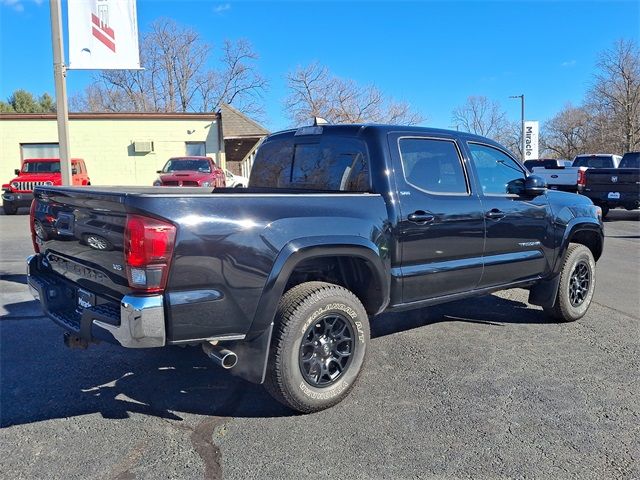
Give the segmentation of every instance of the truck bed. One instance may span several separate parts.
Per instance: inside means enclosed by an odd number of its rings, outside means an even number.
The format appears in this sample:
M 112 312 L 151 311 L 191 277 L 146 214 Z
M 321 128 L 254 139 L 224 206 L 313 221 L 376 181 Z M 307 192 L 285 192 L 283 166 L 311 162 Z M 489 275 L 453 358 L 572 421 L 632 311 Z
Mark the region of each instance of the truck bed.
M 155 187 L 38 187 L 35 192 L 35 216 L 40 234 L 38 241 L 47 272 L 68 280 L 71 296 L 79 288 L 96 295 L 95 302 L 99 305 L 115 304 L 132 291 L 127 278 L 124 254 L 124 233 L 127 216 L 132 214 L 165 220 L 176 226 L 177 231 L 164 302 L 171 303 L 168 342 L 175 342 L 191 338 L 208 338 L 220 332 L 243 334 L 249 327 L 269 275 L 280 251 L 298 237 L 326 237 L 337 231 L 340 236 L 359 238 L 385 253 L 388 218 L 385 202 L 380 194 L 273 189 L 215 189 Z M 208 295 L 212 291 L 216 292 L 210 313 L 218 319 L 213 323 L 209 317 L 194 316 L 194 307 L 183 300 L 187 295 Z

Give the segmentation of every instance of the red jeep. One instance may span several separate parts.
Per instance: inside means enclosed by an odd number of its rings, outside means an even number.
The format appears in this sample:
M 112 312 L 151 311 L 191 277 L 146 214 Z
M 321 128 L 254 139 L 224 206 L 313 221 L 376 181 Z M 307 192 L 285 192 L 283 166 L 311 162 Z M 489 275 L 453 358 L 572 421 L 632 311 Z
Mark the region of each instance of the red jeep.
M 212 158 L 203 156 L 189 156 L 187 157 L 174 157 L 169 159 L 162 170 L 158 170 L 159 178 L 154 182 L 153 186 L 182 186 L 205 187 L 225 187 L 225 177 L 224 172 L 221 168 L 217 166 Z
M 62 181 L 59 158 L 41 158 L 37 159 L 25 159 L 22 164 L 22 168 L 15 170 L 16 177 L 8 184 L 2 185 L 3 212 L 8 215 L 12 215 L 16 213 L 19 207 L 29 207 L 33 198 L 33 187 L 40 185 L 62 185 Z M 72 172 L 72 186 L 91 185 L 84 160 L 76 158 L 71 160 Z

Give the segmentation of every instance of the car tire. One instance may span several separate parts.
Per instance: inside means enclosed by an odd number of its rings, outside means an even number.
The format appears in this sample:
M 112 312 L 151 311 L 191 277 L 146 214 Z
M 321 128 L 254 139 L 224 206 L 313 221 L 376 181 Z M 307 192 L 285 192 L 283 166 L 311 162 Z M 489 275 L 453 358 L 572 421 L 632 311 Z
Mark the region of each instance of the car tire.
M 3 204 L 3 210 L 5 215 L 14 215 L 17 213 L 18 209 L 17 207 L 12 204 Z
M 610 210 L 610 207 L 606 204 L 602 204 L 601 206 L 602 216 L 603 220 L 607 216 Z
M 273 339 L 271 343 L 265 388 L 274 398 L 291 409 L 304 413 L 319 411 L 337 404 L 347 396 L 358 378 L 364 364 L 370 336 L 369 320 L 363 305 L 355 295 L 344 287 L 324 282 L 307 282 L 291 288 L 281 299 L 276 314 Z
M 556 299 L 553 307 L 544 309 L 547 314 L 554 319 L 561 322 L 570 322 L 578 320 L 586 314 L 592 300 L 596 283 L 596 269 L 595 262 L 592 252 L 582 244 L 571 243 L 568 248 L 563 260 Z

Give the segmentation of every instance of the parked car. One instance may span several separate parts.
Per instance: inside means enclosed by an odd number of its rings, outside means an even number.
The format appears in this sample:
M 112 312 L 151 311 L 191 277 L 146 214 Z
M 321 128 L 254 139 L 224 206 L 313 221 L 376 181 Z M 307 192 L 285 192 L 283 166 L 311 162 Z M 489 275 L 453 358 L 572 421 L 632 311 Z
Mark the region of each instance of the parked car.
M 541 178 L 531 175 L 505 148 L 492 140 L 462 132 L 404 126 L 322 125 L 271 134 L 259 147 L 247 189 L 222 188 L 207 192 L 202 189 L 106 188 L 75 189 L 37 186 L 32 211 L 32 236 L 36 253 L 28 259 L 28 283 L 48 316 L 65 330 L 67 345 L 85 347 L 99 339 L 130 348 L 200 345 L 208 357 L 233 374 L 265 386 L 276 399 L 295 410 L 308 413 L 329 407 L 344 399 L 357 380 L 371 344 L 369 322 L 383 312 L 418 308 L 517 287 L 528 288 L 530 304 L 541 305 L 548 316 L 559 321 L 576 321 L 586 313 L 594 293 L 597 260 L 602 255 L 604 237 L 600 209 L 584 196 L 547 190 Z M 109 225 L 124 225 L 122 233 L 110 226 L 112 249 L 94 248 L 70 227 L 79 215 L 85 224 L 92 215 Z M 35 224 L 49 225 L 64 218 L 63 239 L 41 239 Z
M 582 172 L 579 179 L 578 188 L 579 193 L 588 197 L 597 205 L 602 208 L 604 218 L 612 208 L 624 208 L 628 210 L 640 209 L 640 152 L 628 152 L 621 159 L 617 168 L 589 168 Z
M 184 157 L 174 157 L 168 160 L 162 170 L 158 170 L 159 178 L 154 182 L 153 186 L 175 186 L 212 187 L 217 188 L 225 186 L 225 175 L 222 169 L 216 165 L 215 161 L 211 157 L 199 156 L 188 156 Z
M 560 190 L 575 193 L 577 190 L 578 172 L 581 167 L 573 167 L 571 160 L 545 159 L 539 159 L 535 160 L 526 160 L 524 163 L 525 167 L 532 173 L 544 179 L 549 189 Z
M 18 208 L 30 206 L 33 198 L 33 187 L 40 185 L 62 185 L 62 180 L 59 158 L 35 158 L 24 160 L 21 168 L 14 171 L 16 177 L 7 184 L 2 185 L 3 210 L 6 215 L 12 215 L 18 212 Z M 75 158 L 71 159 L 72 173 L 72 186 L 84 186 L 91 185 L 84 159 Z
M 610 154 L 585 154 L 581 155 L 577 155 L 574 159 L 572 165 L 574 167 L 597 168 L 617 168 L 622 158 L 620 155 Z
M 233 174 L 233 173 L 225 169 L 226 186 L 236 188 L 242 188 L 248 186 L 248 178 L 243 176 Z

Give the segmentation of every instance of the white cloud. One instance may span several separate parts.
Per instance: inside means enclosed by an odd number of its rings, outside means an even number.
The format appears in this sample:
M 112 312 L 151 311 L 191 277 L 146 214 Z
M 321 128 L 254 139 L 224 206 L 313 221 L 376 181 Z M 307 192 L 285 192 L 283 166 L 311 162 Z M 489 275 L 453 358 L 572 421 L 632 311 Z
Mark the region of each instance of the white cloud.
M 25 4 L 30 2 L 23 0 L 0 0 L 0 5 L 5 6 L 12 9 L 17 12 L 23 12 L 25 9 Z M 30 0 L 38 6 L 43 4 L 44 0 Z
M 574 59 L 570 60 L 568 60 L 561 63 L 561 65 L 563 68 L 567 68 L 574 67 L 577 63 L 578 62 Z
M 214 13 L 219 14 L 221 14 L 231 9 L 231 4 L 229 3 L 226 3 L 215 6 L 213 9 Z

